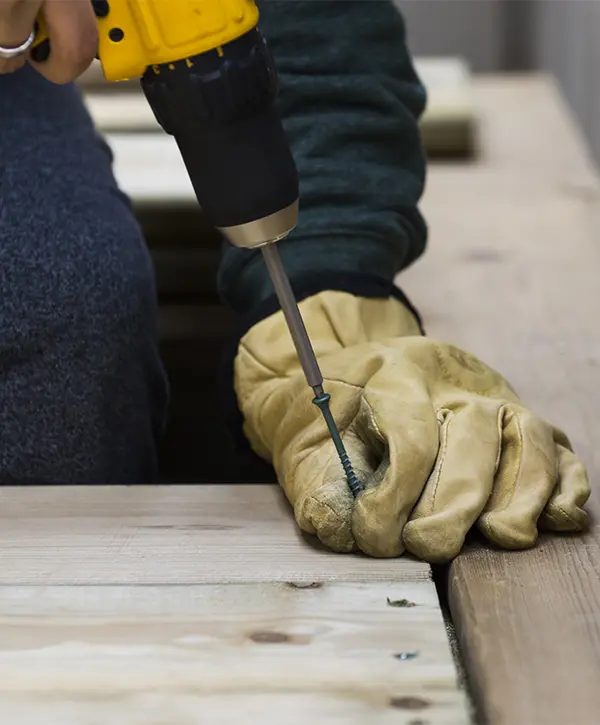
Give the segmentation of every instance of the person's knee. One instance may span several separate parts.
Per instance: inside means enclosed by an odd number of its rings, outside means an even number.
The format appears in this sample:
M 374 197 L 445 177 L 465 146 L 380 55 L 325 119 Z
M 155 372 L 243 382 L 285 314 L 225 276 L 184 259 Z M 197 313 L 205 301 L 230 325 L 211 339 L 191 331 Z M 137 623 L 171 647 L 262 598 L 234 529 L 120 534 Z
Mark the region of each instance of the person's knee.
M 167 387 L 158 350 L 155 289 L 151 260 L 135 220 L 123 202 L 100 190 L 88 204 L 74 204 L 70 213 L 30 214 L 29 224 L 13 224 L 11 237 L 0 231 L 0 362 L 3 405 L 0 414 L 3 444 L 0 450 L 0 479 L 25 482 L 147 482 L 155 475 L 157 439 L 163 426 L 167 400 Z
M 0 431 L 0 481 L 135 482 L 152 477 L 156 437 L 163 420 L 167 390 L 158 351 L 155 290 L 151 260 L 126 197 L 119 190 L 112 173 L 110 157 L 73 88 L 56 88 L 36 78 L 31 71 L 18 79 L 0 79 L 0 84 L 15 119 L 6 119 L 6 134 L 0 135 L 0 307 Z
M 66 313 L 70 314 L 71 300 L 76 299 L 77 303 L 74 313 L 80 325 L 95 335 L 102 334 L 107 335 L 107 341 L 121 339 L 133 343 L 136 337 L 154 334 L 156 309 L 155 288 L 151 260 L 140 232 L 132 216 L 125 211 L 113 209 L 113 213 L 100 220 L 99 213 L 80 220 L 80 224 L 71 230 L 72 238 L 65 247 L 65 254 L 59 262 L 57 292 Z
M 128 335 L 152 325 L 155 305 L 155 294 L 151 261 L 137 224 L 124 202 L 106 193 L 99 192 L 82 203 L 81 197 L 76 203 L 61 202 L 53 206 L 46 200 L 41 206 L 24 208 L 19 217 L 0 231 L 0 245 L 2 260 L 0 267 L 0 281 L 3 291 L 3 317 L 18 320 L 24 328 L 37 326 L 63 329 L 66 325 L 82 334 L 107 334 L 107 344 L 120 334 Z

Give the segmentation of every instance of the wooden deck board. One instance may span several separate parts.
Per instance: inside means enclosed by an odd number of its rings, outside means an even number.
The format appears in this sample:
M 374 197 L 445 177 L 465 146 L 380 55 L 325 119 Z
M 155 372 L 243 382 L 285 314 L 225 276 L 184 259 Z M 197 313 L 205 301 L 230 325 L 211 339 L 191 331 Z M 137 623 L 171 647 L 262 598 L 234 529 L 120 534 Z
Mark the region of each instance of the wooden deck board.
M 460 688 L 430 567 L 413 559 L 381 560 L 331 553 L 298 533 L 289 507 L 277 486 L 220 485 L 216 486 L 53 487 L 0 488 L 0 720 L 19 725 L 169 725 L 281 723 L 309 723 L 469 725 L 466 697 Z
M 600 454 L 597 415 L 600 399 L 600 184 L 576 129 L 552 86 L 545 78 L 481 79 L 474 88 L 483 144 L 481 161 L 469 167 L 449 166 L 432 170 L 424 207 L 431 229 L 430 247 L 422 262 L 401 279 L 401 283 L 423 313 L 428 333 L 464 346 L 504 373 L 532 408 L 567 431 L 588 469 L 594 491 L 588 509 L 595 519 L 591 531 L 584 537 L 543 537 L 535 550 L 508 554 L 477 545 L 458 558 L 451 567 L 449 582 L 450 603 L 470 681 L 486 725 L 596 725 L 600 720 L 600 564 L 599 492 Z
M 340 556 L 304 538 L 295 525 L 291 509 L 276 486 L 263 485 L 253 486 L 204 485 L 194 486 L 78 487 L 0 488 L 0 585 L 130 584 L 185 584 L 238 582 L 362 580 L 431 581 L 431 572 L 427 565 L 412 559 L 395 561 L 375 560 L 359 556 Z
M 442 725 L 463 725 L 463 699 L 455 684 L 456 676 L 434 590 L 427 582 L 328 583 L 318 587 L 299 587 L 284 583 L 185 586 L 47 587 L 0 587 L 0 714 L 6 722 L 44 722 L 53 725 L 81 725 L 88 722 L 123 723 L 130 725 L 208 723 L 305 723 L 309 722 L 380 723 L 414 723 L 418 716 Z M 413 606 L 400 608 L 389 606 L 388 600 L 408 599 Z M 400 659 L 401 653 L 417 653 L 413 659 Z

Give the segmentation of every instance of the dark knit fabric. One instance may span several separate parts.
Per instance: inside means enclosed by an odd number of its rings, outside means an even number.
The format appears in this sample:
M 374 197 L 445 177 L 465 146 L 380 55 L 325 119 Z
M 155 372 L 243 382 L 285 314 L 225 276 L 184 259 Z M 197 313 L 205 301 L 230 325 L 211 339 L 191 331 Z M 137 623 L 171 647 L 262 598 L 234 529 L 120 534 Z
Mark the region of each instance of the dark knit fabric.
M 157 349 L 155 289 L 150 259 L 126 198 L 117 189 L 111 169 L 111 158 L 107 146 L 99 139 L 74 87 L 52 85 L 31 69 L 26 68 L 14 74 L 0 76 L 0 483 L 124 483 L 151 482 L 156 477 L 156 441 L 164 422 L 167 388 Z
M 300 217 L 298 226 L 280 246 L 282 258 L 291 279 L 317 274 L 329 277 L 360 272 L 392 281 L 397 272 L 411 264 L 424 250 L 427 229 L 417 207 L 425 182 L 425 159 L 419 135 L 418 120 L 425 106 L 425 91 L 414 70 L 407 45 L 403 18 L 391 0 L 264 0 L 259 4 L 261 15 L 259 24 L 276 61 L 280 84 L 278 106 L 300 175 Z M 260 252 L 238 249 L 225 245 L 218 281 L 223 300 L 242 315 L 263 302 L 273 291 Z

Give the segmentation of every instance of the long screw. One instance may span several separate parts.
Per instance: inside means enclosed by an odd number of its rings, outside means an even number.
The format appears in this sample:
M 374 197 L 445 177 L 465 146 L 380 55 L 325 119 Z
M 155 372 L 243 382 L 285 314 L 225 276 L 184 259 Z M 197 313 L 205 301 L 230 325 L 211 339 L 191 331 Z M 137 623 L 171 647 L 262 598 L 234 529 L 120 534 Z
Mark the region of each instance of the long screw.
M 315 396 L 312 402 L 320 409 L 329 430 L 345 474 L 351 493 L 355 498 L 362 491 L 362 487 L 354 471 L 330 408 L 330 395 L 323 390 L 323 378 L 292 289 L 275 242 L 260 247 L 278 298 L 307 381 Z
M 328 393 L 324 393 L 321 387 L 320 394 L 315 397 L 312 402 L 320 409 L 326 422 L 345 473 L 348 485 L 354 497 L 357 497 L 362 490 L 362 486 L 358 480 L 351 463 L 332 414 L 329 404 L 331 397 Z

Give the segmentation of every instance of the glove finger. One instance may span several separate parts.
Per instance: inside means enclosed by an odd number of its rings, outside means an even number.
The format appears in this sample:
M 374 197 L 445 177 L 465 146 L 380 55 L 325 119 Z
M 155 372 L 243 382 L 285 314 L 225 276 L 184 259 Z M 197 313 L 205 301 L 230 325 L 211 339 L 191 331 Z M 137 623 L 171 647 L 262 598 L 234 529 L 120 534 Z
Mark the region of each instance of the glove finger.
M 295 517 L 301 529 L 307 533 L 316 535 L 323 544 L 334 551 L 341 552 L 350 552 L 356 549 L 356 543 L 352 530 L 352 518 L 354 506 L 354 498 L 348 486 L 344 472 L 333 443 L 329 441 L 299 464 L 296 475 L 301 480 L 308 480 L 318 470 L 320 483 L 316 488 L 309 489 L 309 493 L 298 500 L 295 506 Z M 354 423 L 343 436 L 344 444 L 356 474 L 360 481 L 366 481 L 373 475 L 372 456 L 368 446 L 356 433 Z
M 423 493 L 403 531 L 403 540 L 407 550 L 419 558 L 435 563 L 448 562 L 460 552 L 467 534 L 483 510 L 491 493 L 501 445 L 501 431 L 498 404 L 491 401 L 477 401 L 455 412 L 446 408 L 437 412 L 440 425 L 440 445 L 436 464 Z
M 366 441 L 371 441 L 370 451 L 378 450 L 381 461 L 366 489 L 357 498 L 354 509 L 352 528 L 358 547 L 367 554 L 378 557 L 399 556 L 404 550 L 402 530 L 434 466 L 438 448 L 438 428 L 434 410 L 426 391 L 415 385 L 403 385 L 396 378 L 388 383 L 380 380 L 377 389 L 366 392 L 359 420 L 359 434 Z
M 551 496 L 557 481 L 557 468 L 556 449 L 551 426 L 528 410 L 513 406 L 505 406 L 502 416 L 502 450 L 491 496 L 478 524 L 479 529 L 489 540 L 506 549 L 520 549 L 532 546 L 538 538 L 537 523 L 540 515 Z
M 540 529 L 565 532 L 574 531 L 582 531 L 587 528 L 589 521 L 588 515 L 583 508 L 591 493 L 586 469 L 581 461 L 571 449 L 570 445 L 562 433 L 556 431 L 555 435 L 558 464 L 558 481 L 551 498 L 541 515 L 538 524 Z

